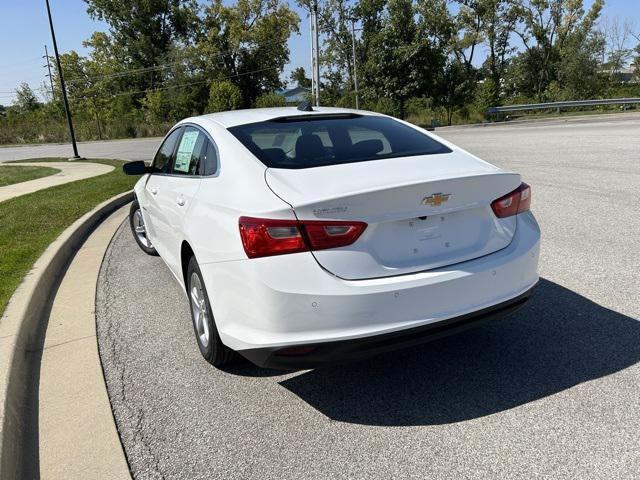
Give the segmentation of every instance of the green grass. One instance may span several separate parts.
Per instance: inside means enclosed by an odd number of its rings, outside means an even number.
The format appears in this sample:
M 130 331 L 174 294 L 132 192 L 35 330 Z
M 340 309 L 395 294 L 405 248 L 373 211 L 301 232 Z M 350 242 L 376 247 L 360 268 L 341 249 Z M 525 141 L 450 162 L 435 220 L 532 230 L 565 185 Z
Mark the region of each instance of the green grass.
M 118 194 L 132 189 L 137 177 L 126 176 L 121 169 L 122 162 L 115 160 L 100 160 L 92 159 L 87 161 L 116 166 L 115 170 L 106 174 L 53 187 L 11 199 L 0 203 L 0 280 L 0 315 L 4 312 L 7 302 L 28 271 L 50 243 L 77 219 L 102 202 Z M 33 159 L 27 161 L 62 161 L 58 158 L 53 159 Z
M 59 170 L 48 167 L 22 166 L 2 166 L 0 169 L 0 187 L 6 186 L 52 175 L 61 171 Z

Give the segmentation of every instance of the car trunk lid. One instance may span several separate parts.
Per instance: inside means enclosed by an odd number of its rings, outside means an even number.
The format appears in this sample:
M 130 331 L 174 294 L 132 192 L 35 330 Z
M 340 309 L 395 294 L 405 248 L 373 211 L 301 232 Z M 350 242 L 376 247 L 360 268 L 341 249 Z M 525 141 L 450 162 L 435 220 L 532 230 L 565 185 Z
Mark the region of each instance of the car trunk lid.
M 516 217 L 499 219 L 494 215 L 490 205 L 492 201 L 516 188 L 520 183 L 520 175 L 499 169 L 464 152 L 456 151 L 447 154 L 407 157 L 294 170 L 268 168 L 265 173 L 265 180 L 274 193 L 292 206 L 299 220 L 349 220 L 366 222 L 369 226 L 356 242 L 349 246 L 312 252 L 322 268 L 339 277 L 352 280 L 392 276 L 437 268 L 465 261 L 492 253 L 509 245 L 516 228 Z

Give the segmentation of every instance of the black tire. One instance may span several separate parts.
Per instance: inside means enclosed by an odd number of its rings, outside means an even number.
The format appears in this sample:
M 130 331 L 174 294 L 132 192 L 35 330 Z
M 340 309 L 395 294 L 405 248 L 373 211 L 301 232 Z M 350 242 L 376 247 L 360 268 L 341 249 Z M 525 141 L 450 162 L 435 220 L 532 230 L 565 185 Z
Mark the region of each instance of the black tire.
M 129 220 L 131 231 L 136 242 L 140 248 L 142 250 L 149 255 L 158 256 L 158 254 L 147 235 L 146 229 L 139 204 L 137 200 L 134 200 L 130 208 L 129 216 Z M 141 227 L 144 231 L 142 232 L 139 230 Z
M 189 299 L 192 322 L 197 343 L 203 357 L 211 364 L 217 367 L 230 363 L 236 358 L 236 353 L 221 342 L 215 323 L 207 291 L 198 265 L 194 256 L 190 258 L 187 269 L 186 282 L 187 294 Z M 201 312 L 205 312 L 204 317 Z

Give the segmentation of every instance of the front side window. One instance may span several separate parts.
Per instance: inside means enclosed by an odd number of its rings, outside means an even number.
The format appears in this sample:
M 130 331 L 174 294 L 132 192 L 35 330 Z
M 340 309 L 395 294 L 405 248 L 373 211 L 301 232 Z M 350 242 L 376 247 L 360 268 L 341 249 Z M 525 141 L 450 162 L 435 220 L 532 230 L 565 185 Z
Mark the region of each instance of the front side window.
M 169 173 L 171 165 L 171 161 L 177 141 L 181 134 L 182 128 L 177 128 L 167 136 L 167 137 L 156 154 L 153 163 L 154 170 L 161 173 Z
M 185 127 L 176 152 L 172 168 L 172 174 L 191 175 L 200 175 L 200 168 L 204 168 L 204 159 L 206 154 L 208 141 L 206 135 L 201 131 L 194 127 L 189 126 Z
M 268 167 L 294 169 L 411 156 L 450 153 L 450 149 L 429 136 L 409 126 L 387 117 L 352 115 L 313 115 L 302 117 L 293 117 L 232 127 L 228 130 L 262 162 Z

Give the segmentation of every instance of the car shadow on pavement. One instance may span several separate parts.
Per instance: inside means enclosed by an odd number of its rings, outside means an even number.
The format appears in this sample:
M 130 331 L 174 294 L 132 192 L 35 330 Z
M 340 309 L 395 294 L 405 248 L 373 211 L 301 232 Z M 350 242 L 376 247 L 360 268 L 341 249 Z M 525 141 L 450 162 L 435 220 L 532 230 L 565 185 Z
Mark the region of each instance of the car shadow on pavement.
M 503 411 L 559 392 L 581 383 L 620 371 L 640 361 L 640 321 L 605 308 L 557 284 L 543 279 L 529 304 L 509 318 L 492 322 L 480 328 L 407 350 L 383 355 L 369 360 L 347 365 L 318 369 L 281 381 L 281 385 L 333 420 L 360 424 L 388 426 L 435 425 L 464 421 Z

